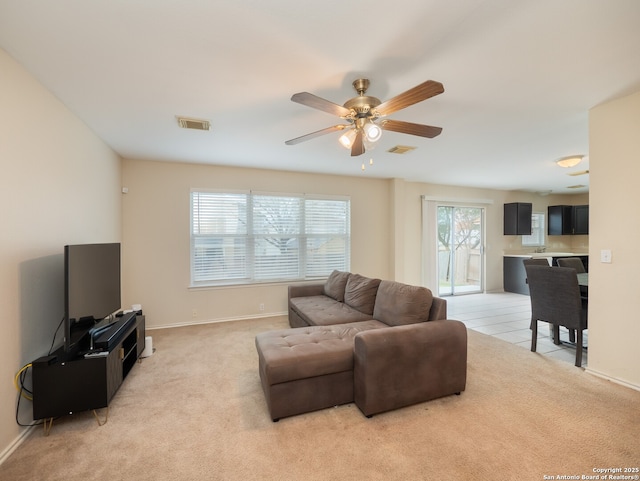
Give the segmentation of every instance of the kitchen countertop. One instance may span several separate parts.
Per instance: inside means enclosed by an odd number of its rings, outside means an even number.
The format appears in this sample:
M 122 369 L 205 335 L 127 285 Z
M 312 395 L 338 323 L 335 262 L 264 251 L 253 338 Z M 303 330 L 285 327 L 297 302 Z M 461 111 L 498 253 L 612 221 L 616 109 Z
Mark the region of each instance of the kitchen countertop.
M 588 253 L 581 253 L 559 252 L 550 251 L 548 252 L 536 253 L 514 254 L 504 254 L 504 257 L 519 257 L 523 258 L 546 257 L 544 258 L 553 257 L 579 257 L 588 256 Z

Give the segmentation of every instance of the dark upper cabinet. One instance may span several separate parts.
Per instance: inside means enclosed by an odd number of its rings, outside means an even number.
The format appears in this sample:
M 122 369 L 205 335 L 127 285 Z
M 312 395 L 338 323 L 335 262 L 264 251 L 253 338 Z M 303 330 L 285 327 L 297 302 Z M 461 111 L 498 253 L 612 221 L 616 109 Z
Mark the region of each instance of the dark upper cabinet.
M 532 203 L 506 203 L 504 206 L 504 235 L 532 235 Z
M 548 206 L 548 235 L 585 235 L 589 233 L 589 205 L 583 205 L 573 206 L 567 205 Z
M 573 217 L 574 235 L 585 235 L 589 234 L 589 205 L 580 205 L 573 207 Z
M 548 206 L 548 220 L 547 224 L 548 230 L 548 235 L 567 235 L 572 234 L 572 229 L 571 214 L 572 206 L 564 205 L 557 205 L 553 206 Z

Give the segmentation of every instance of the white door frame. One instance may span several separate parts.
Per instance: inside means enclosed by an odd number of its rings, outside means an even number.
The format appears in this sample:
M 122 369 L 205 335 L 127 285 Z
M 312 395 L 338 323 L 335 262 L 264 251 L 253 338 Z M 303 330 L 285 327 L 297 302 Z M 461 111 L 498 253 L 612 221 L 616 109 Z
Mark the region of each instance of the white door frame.
M 493 199 L 472 199 L 437 197 L 422 195 L 422 274 L 423 284 L 431 289 L 436 296 L 439 290 L 438 263 L 437 226 L 437 207 L 442 206 L 467 207 L 479 208 L 483 210 L 483 224 L 485 223 L 486 215 L 486 206 L 494 203 Z M 486 251 L 484 247 L 486 242 L 486 225 L 483 225 L 482 234 L 481 261 L 481 291 L 483 293 L 486 285 Z

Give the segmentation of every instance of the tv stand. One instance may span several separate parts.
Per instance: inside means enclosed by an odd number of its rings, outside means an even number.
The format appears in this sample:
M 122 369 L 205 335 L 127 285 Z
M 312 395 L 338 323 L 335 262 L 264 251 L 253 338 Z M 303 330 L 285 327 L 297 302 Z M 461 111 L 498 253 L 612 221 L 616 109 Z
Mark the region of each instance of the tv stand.
M 124 316 L 109 329 L 101 332 L 95 340 L 104 349 L 100 356 L 86 356 L 77 352 L 67 354 L 62 347 L 51 355 L 40 358 L 32 362 L 33 395 L 33 420 L 53 418 L 81 411 L 92 410 L 108 407 L 109 403 L 145 348 L 145 316 L 132 313 Z

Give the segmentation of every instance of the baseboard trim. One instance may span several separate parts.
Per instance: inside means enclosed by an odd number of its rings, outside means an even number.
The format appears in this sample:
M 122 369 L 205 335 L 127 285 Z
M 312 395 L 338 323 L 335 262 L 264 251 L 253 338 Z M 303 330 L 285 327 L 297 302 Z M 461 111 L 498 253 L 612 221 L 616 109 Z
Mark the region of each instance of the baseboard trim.
M 146 326 L 145 329 L 147 331 L 180 327 L 194 326 L 199 325 L 212 324 L 219 323 L 240 321 L 254 319 L 262 319 L 286 316 L 288 315 L 288 311 L 285 312 L 256 315 L 241 316 L 228 318 L 213 319 L 198 321 L 194 322 L 190 321 L 159 326 Z
M 584 371 L 592 375 L 612 382 L 634 390 L 640 391 L 640 386 L 618 379 L 605 374 L 590 368 L 588 366 L 587 366 Z
M 11 455 L 28 437 L 33 431 L 36 425 L 31 425 L 25 429 L 15 438 L 13 442 L 8 445 L 0 455 L 0 467 Z

